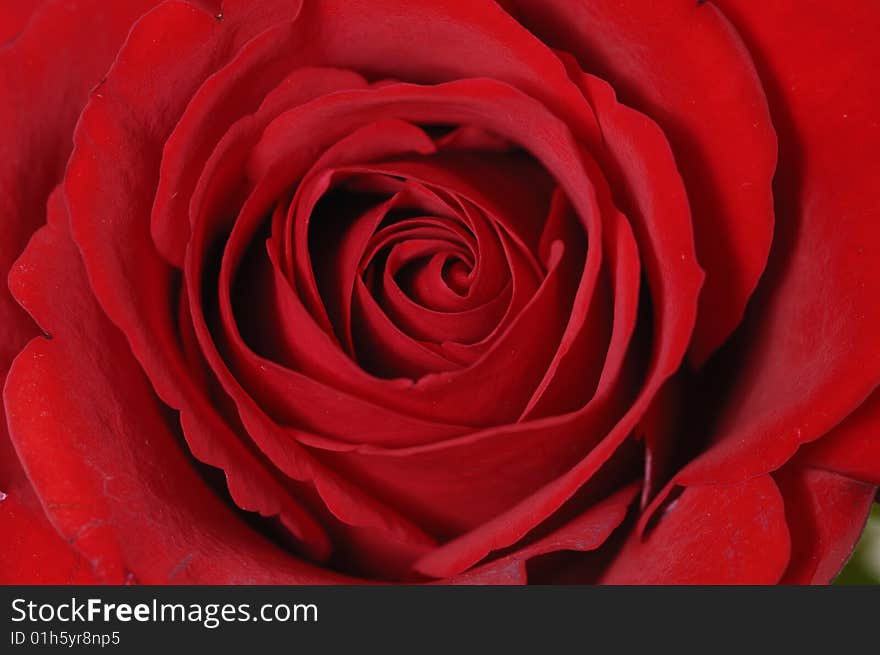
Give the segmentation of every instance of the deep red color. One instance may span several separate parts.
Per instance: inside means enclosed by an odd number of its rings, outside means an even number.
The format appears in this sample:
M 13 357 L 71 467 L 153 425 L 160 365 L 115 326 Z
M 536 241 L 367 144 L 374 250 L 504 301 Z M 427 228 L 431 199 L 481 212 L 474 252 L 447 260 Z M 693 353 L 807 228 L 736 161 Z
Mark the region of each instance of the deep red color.
M 880 203 L 878 42 L 880 6 L 871 0 L 822 1 L 474 0 L 5 0 L 0 5 L 0 262 L 10 285 L 0 293 L 0 358 L 7 432 L 0 436 L 1 583 L 326 583 L 380 581 L 479 583 L 829 583 L 850 555 L 880 485 Z

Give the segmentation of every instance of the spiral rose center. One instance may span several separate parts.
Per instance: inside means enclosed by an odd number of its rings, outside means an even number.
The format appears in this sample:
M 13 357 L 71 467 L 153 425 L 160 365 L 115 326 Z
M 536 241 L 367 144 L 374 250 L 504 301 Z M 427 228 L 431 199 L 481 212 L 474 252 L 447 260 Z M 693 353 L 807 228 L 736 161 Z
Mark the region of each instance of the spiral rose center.
M 430 374 L 460 370 L 474 364 L 496 343 L 539 289 L 546 276 L 549 243 L 559 238 L 559 201 L 551 208 L 553 194 L 561 195 L 547 172 L 529 155 L 489 133 L 469 127 L 435 130 L 440 136 L 428 137 L 432 130 L 409 126 L 431 140 L 430 152 L 338 165 L 316 165 L 300 182 L 292 196 L 277 203 L 271 221 L 269 243 L 279 252 L 278 268 L 314 322 L 352 360 L 369 373 L 381 378 L 407 378 L 416 380 Z M 516 200 L 517 189 L 533 198 L 525 207 Z M 252 305 L 249 292 L 239 305 L 247 312 Z

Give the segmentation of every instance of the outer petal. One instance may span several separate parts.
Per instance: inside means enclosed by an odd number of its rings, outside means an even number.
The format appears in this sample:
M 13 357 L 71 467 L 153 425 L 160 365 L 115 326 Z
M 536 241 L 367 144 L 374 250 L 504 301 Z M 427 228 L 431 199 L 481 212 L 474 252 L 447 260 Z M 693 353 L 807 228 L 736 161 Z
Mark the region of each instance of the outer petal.
M 847 477 L 880 486 L 880 391 L 875 391 L 863 405 L 827 435 L 815 442 L 807 444 L 800 449 L 793 461 L 799 465 L 817 468 L 835 472 Z
M 92 581 L 91 573 L 85 559 L 60 536 L 49 522 L 9 440 L 4 421 L 0 428 L 0 532 L 3 536 L 3 543 L 0 549 L 0 584 L 84 584 Z
M 38 336 L 16 359 L 7 379 L 4 398 L 12 439 L 47 511 L 62 535 L 84 555 L 94 575 L 103 582 L 118 583 L 135 579 L 147 583 L 316 583 L 341 580 L 336 575 L 314 569 L 265 541 L 215 496 L 198 474 L 173 428 L 177 418 L 158 401 L 120 333 L 108 321 L 94 299 L 62 212 L 52 211 L 49 224 L 36 234 L 10 280 L 16 295 L 52 336 L 51 341 Z M 64 281 L 64 296 L 55 293 L 59 279 Z
M 797 465 L 788 465 L 774 475 L 784 497 L 787 517 L 792 543 L 791 560 L 781 582 L 788 584 L 828 584 L 837 575 L 852 552 L 864 527 L 878 487 L 825 471 L 801 468 Z
M 126 0 L 112 3 L 99 0 L 77 0 L 73 2 L 52 1 L 34 15 L 26 31 L 0 52 L 0 231 L 0 275 L 4 276 L 32 233 L 45 219 L 45 204 L 50 192 L 58 183 L 72 146 L 71 137 L 75 122 L 91 89 L 107 69 L 133 21 L 154 4 L 156 0 Z M 5 369 L 10 359 L 33 333 L 32 324 L 10 297 L 4 285 L 0 291 L 0 371 Z M 83 29 L 84 16 L 89 18 L 89 30 Z
M 183 362 L 173 312 L 169 310 L 173 271 L 159 258 L 150 240 L 148 222 L 131 221 L 152 197 L 150 187 L 168 126 L 204 77 L 234 51 L 237 39 L 248 39 L 247 31 L 236 21 L 220 21 L 188 3 L 169 0 L 150 12 L 135 26 L 102 85 L 95 90 L 77 125 L 74 150 L 64 180 L 66 199 L 72 213 L 71 226 L 88 263 L 88 242 L 76 229 L 86 232 L 96 224 L 106 229 L 110 244 L 103 246 L 101 265 L 88 267 L 91 286 L 111 320 L 123 323 L 113 302 L 101 293 L 107 288 L 127 288 L 126 302 L 136 296 L 131 287 L 148 288 L 129 311 L 139 313 L 126 337 L 137 347 L 134 335 L 142 330 L 147 332 L 140 350 L 132 348 L 135 355 L 149 361 L 144 352 L 168 351 L 172 372 L 163 378 L 144 367 L 162 398 L 176 409 L 195 409 L 181 413 L 181 422 L 192 453 L 202 461 L 224 468 L 228 475 L 230 492 L 241 507 L 268 515 L 278 515 L 298 540 L 316 556 L 326 555 L 329 543 L 313 519 L 298 505 L 269 468 L 234 433 L 198 386 L 192 370 Z M 135 264 L 126 274 L 112 268 L 117 256 Z M 170 66 L 179 76 L 163 85 L 157 82 Z M 133 69 L 139 72 L 119 84 L 118 74 Z M 102 168 L 99 153 L 109 152 L 112 163 Z M 77 208 L 87 216 L 84 227 L 76 221 Z M 254 18 L 247 27 L 257 29 L 261 20 Z M 125 256 L 115 251 L 116 247 L 125 249 Z M 114 107 L 123 118 L 108 111 Z M 189 66 L 180 65 L 188 56 Z M 130 165 L 133 158 L 140 166 Z
M 44 222 L 47 197 L 59 179 L 71 149 L 71 136 L 75 122 L 89 92 L 109 66 L 131 23 L 154 4 L 156 0 L 121 0 L 113 3 L 96 0 L 55 1 L 47 0 L 4 0 L 0 5 L 0 173 L 0 276 L 3 280 L 33 231 Z M 49 524 L 5 433 L 5 416 L 0 416 L 3 426 L 0 436 L 0 490 L 7 495 L 0 505 L 0 534 L 11 535 L 0 556 L 0 579 L 8 583 L 89 581 L 89 568 Z M 12 358 L 37 331 L 31 319 L 19 307 L 3 284 L 0 288 L 0 371 L 4 376 Z M 81 26 L 87 16 L 91 29 Z
M 452 584 L 523 584 L 528 582 L 526 564 L 529 560 L 546 554 L 564 552 L 588 552 L 600 548 L 625 519 L 628 511 L 640 488 L 639 482 L 624 487 L 610 496 L 595 503 L 585 512 L 543 537 L 528 545 L 518 549 L 513 553 L 473 569 L 450 580 Z
M 766 264 L 773 228 L 771 182 L 776 160 L 776 144 L 765 97 L 749 54 L 730 25 L 711 4 L 688 0 L 592 0 L 583 3 L 566 0 L 499 0 L 514 16 L 551 46 L 572 52 L 585 72 L 594 73 L 611 83 L 623 102 L 653 118 L 667 134 L 686 185 L 693 212 L 698 258 L 707 275 L 690 354 L 693 361 L 700 364 L 733 332 Z
M 603 584 L 775 584 L 780 580 L 789 559 L 790 545 L 782 496 L 771 476 L 762 476 L 734 485 L 713 485 L 686 488 L 679 497 L 670 503 L 656 525 L 643 537 L 634 529 L 622 550 L 601 579 Z
M 713 446 L 678 478 L 683 484 L 740 479 L 778 468 L 801 444 L 817 439 L 857 408 L 880 382 L 880 266 L 880 194 L 876 193 L 880 170 L 880 121 L 877 116 L 880 78 L 868 63 L 880 58 L 880 5 L 870 0 L 848 0 L 840 3 L 726 0 L 718 3 L 738 27 L 756 58 L 771 104 L 780 140 L 780 171 L 775 181 L 778 231 L 769 267 L 737 347 L 728 354 L 737 374 L 721 412 Z

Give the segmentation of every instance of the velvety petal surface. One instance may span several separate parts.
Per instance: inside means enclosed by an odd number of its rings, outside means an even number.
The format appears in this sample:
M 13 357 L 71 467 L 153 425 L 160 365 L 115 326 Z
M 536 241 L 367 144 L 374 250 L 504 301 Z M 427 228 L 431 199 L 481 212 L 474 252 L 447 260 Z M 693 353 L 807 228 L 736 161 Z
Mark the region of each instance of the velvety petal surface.
M 826 471 L 806 468 L 791 463 L 773 474 L 784 499 L 792 549 L 791 558 L 781 582 L 785 584 L 830 584 L 852 553 L 864 527 L 877 491 L 877 485 L 868 484 Z
M 72 130 L 89 92 L 109 67 L 132 23 L 157 2 L 148 0 L 123 0 L 111 3 L 97 1 L 9 0 L 0 3 L 0 121 L 5 128 L 0 143 L 0 278 L 4 279 L 35 229 L 45 222 L 46 203 L 52 189 L 58 184 L 72 146 Z M 5 415 L 0 436 L 0 465 L 4 469 L 0 489 L 7 496 L 0 506 L 0 533 L 12 535 L 13 545 L 4 548 L 0 576 L 10 576 L 7 581 L 30 582 L 38 575 L 43 582 L 86 581 L 90 579 L 88 568 L 45 518 L 42 507 L 5 434 Z M 14 356 L 38 331 L 31 318 L 19 307 L 4 284 L 0 288 L 0 370 L 4 377 Z
M 716 3 L 736 26 L 756 58 L 780 137 L 780 165 L 774 184 L 778 228 L 768 271 L 727 364 L 734 367 L 709 449 L 678 477 L 682 483 L 737 480 L 773 470 L 793 455 L 799 445 L 821 437 L 863 403 L 880 381 L 880 305 L 875 301 L 880 293 L 880 196 L 876 192 L 880 163 L 875 154 L 880 146 L 880 123 L 875 112 L 880 80 L 863 62 L 877 58 L 880 15 L 874 2 L 858 1 L 832 5 L 813 1 L 794 5 L 779 1 L 759 4 L 724 0 Z
M 671 144 L 690 198 L 699 260 L 707 274 L 690 353 L 692 362 L 701 364 L 734 330 L 765 266 L 773 233 L 773 199 L 770 185 L 776 163 L 776 143 L 766 99 L 751 57 L 736 32 L 711 3 L 677 0 L 658 3 L 648 0 L 572 2 L 565 0 L 500 0 L 500 4 L 546 43 L 574 55 L 583 70 L 607 80 L 624 102 L 649 116 L 661 126 Z
M 775 584 L 781 579 L 788 563 L 791 549 L 782 494 L 770 476 L 762 476 L 737 484 L 688 487 L 662 510 L 655 523 L 643 536 L 636 530 L 631 532 L 622 549 L 600 579 L 603 584 Z
M 92 296 L 75 246 L 70 239 L 65 214 L 59 198 L 48 224 L 35 235 L 12 275 L 11 285 L 18 299 L 52 338 L 36 337 L 17 358 L 8 376 L 3 395 L 13 441 L 50 518 L 63 537 L 86 559 L 87 570 L 101 582 L 190 583 L 297 583 L 339 580 L 337 576 L 303 564 L 257 534 L 216 497 L 196 471 L 174 429 L 175 417 L 158 401 L 120 333 L 110 324 Z M 66 280 L 63 299 L 53 294 L 57 279 Z

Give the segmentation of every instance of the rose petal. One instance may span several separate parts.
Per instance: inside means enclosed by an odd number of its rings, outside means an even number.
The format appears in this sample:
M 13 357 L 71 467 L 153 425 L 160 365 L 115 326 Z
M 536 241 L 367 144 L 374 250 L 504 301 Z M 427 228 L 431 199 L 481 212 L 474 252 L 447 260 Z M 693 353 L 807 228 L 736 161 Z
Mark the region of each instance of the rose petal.
M 817 439 L 857 408 L 880 382 L 880 344 L 876 327 L 880 322 L 880 267 L 880 196 L 875 189 L 880 170 L 880 126 L 876 114 L 876 100 L 880 93 L 880 78 L 863 63 L 875 59 L 879 51 L 880 7 L 874 2 L 860 1 L 831 6 L 813 1 L 799 4 L 728 2 L 716 2 L 732 18 L 756 56 L 774 114 L 780 141 L 780 171 L 775 182 L 778 230 L 770 265 L 737 347 L 728 354 L 738 370 L 712 436 L 712 446 L 680 475 L 682 484 L 742 479 L 778 468 L 803 443 Z
M 156 3 L 149 0 L 124 2 L 24 0 L 0 3 L 0 119 L 7 130 L 0 142 L 0 229 L 4 236 L 0 244 L 0 273 L 3 279 L 34 230 L 45 220 L 46 199 L 59 178 L 71 148 L 70 133 L 89 92 L 108 67 L 133 21 Z M 0 532 L 10 537 L 0 553 L 0 576 L 4 583 L 84 583 L 93 581 L 89 566 L 72 546 L 61 538 L 49 521 L 6 435 L 6 418 L 0 408 L 0 467 L 2 471 L 0 490 L 6 495 L 0 506 Z M 38 330 L 17 304 L 4 284 L 0 292 L 0 369 L 4 377 L 12 358 Z M 82 16 L 88 16 L 94 31 L 81 29 Z
M 59 180 L 71 149 L 70 135 L 89 92 L 109 66 L 132 22 L 155 4 L 155 0 L 137 0 L 109 3 L 97 0 L 39 2 L 4 2 L 4 11 L 12 11 L 21 18 L 33 17 L 22 33 L 0 50 L 0 122 L 5 128 L 0 143 L 0 253 L 0 275 L 3 279 L 35 229 L 45 221 L 45 202 Z M 0 289 L 0 371 L 5 371 L 13 357 L 35 333 L 32 321 L 20 310 L 4 285 Z M 25 27 L 22 20 L 6 23 L 0 17 L 0 26 L 17 31 Z M 83 16 L 89 16 L 90 30 L 82 29 Z
M 833 581 L 851 554 L 865 525 L 877 491 L 877 486 L 860 482 L 826 471 L 803 468 L 796 464 L 790 464 L 773 474 L 783 496 L 792 547 L 791 559 L 781 583 L 786 584 L 827 584 Z
M 547 44 L 573 53 L 583 70 L 607 80 L 626 104 L 645 113 L 660 125 L 671 143 L 691 200 L 698 258 L 707 274 L 689 357 L 699 365 L 728 337 L 738 323 L 765 266 L 773 232 L 772 179 L 776 161 L 776 141 L 764 94 L 750 56 L 735 31 L 713 5 L 692 0 L 668 0 L 659 4 L 650 0 L 592 0 L 586 3 L 563 0 L 499 0 L 501 4 Z M 819 18 L 823 11 L 803 12 Z
M 4 542 L 0 550 L 0 584 L 87 584 L 95 581 L 85 560 L 56 530 L 49 521 L 8 437 L 4 420 L 0 427 L 0 531 L 4 536 Z
M 834 472 L 846 477 L 880 486 L 880 404 L 880 391 L 875 391 L 858 409 L 830 432 L 817 441 L 803 445 L 793 459 L 792 463 L 802 467 L 811 467 Z
M 143 583 L 194 582 L 305 583 L 342 579 L 333 574 L 310 567 L 266 541 L 219 501 L 197 473 L 169 426 L 173 419 L 156 398 L 120 333 L 111 325 L 93 299 L 75 246 L 68 236 L 65 217 L 57 200 L 50 214 L 50 223 L 36 234 L 10 280 L 17 296 L 53 337 L 33 339 L 13 363 L 3 394 L 13 442 L 43 503 L 60 533 L 83 554 L 98 581 L 121 584 L 134 576 Z M 58 280 L 64 280 L 64 296 L 55 295 Z
M 525 584 L 529 582 L 524 564 L 529 560 L 542 555 L 563 551 L 588 552 L 600 548 L 623 521 L 640 488 L 639 483 L 632 483 L 606 498 L 595 503 L 581 515 L 534 542 L 498 559 L 470 570 L 450 580 L 449 584 Z
M 642 539 L 634 529 L 620 552 L 601 578 L 602 584 L 774 584 L 779 581 L 789 560 L 790 546 L 782 495 L 770 476 L 761 476 L 735 485 L 715 485 L 686 488 L 679 497 L 669 505 L 656 526 Z

